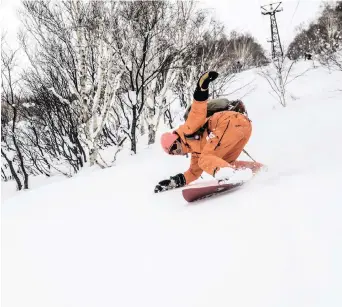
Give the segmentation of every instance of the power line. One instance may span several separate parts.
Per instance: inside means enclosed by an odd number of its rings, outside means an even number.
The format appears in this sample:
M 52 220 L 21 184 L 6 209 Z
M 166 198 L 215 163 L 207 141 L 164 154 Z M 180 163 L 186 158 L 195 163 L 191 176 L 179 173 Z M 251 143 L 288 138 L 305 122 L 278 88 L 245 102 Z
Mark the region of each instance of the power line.
M 297 3 L 295 10 L 293 14 L 290 22 L 290 26 L 291 26 L 293 19 L 297 11 L 300 1 L 301 0 L 298 0 Z

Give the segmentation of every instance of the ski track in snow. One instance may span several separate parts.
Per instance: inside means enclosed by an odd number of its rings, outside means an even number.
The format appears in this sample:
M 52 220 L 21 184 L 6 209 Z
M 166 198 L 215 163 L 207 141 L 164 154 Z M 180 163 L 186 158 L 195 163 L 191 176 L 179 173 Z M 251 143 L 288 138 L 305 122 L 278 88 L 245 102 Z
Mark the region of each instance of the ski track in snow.
M 73 178 L 49 184 L 8 197 L 2 205 L 2 307 L 21 306 L 111 306 L 188 307 L 229 306 L 267 307 L 342 306 L 342 208 L 342 151 L 341 134 L 342 93 L 336 91 L 342 76 L 338 73 L 330 74 L 320 67 L 292 83 L 289 90 L 297 99 L 283 109 L 274 102 L 269 94 L 266 82 L 253 70 L 241 73 L 241 83 L 256 78 L 256 90 L 244 99 L 253 123 L 253 134 L 246 149 L 256 159 L 269 167 L 268 172 L 262 172 L 249 183 L 233 193 L 187 204 L 178 189 L 154 195 L 153 190 L 158 181 L 188 169 L 189 158 L 166 156 L 158 145 L 141 149 L 137 156 L 129 157 L 113 168 L 81 173 Z M 297 70 L 304 69 L 308 63 L 299 63 Z M 210 178 L 204 175 L 199 183 Z M 2 189 L 10 188 L 6 183 Z

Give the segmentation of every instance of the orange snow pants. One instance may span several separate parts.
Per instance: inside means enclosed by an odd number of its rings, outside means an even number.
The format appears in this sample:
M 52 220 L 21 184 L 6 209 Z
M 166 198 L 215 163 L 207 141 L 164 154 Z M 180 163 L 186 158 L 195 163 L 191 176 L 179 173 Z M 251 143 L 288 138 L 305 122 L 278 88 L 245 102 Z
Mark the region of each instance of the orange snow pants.
M 208 128 L 210 132 L 208 141 L 203 148 L 198 162 L 199 167 L 206 172 L 212 175 L 221 168 L 230 166 L 239 167 L 238 162 L 236 160 L 241 153 L 249 139 L 252 131 L 252 126 L 250 120 L 245 116 L 236 112 L 229 112 L 225 111 L 216 113 L 209 119 Z M 236 165 L 233 164 L 236 161 Z

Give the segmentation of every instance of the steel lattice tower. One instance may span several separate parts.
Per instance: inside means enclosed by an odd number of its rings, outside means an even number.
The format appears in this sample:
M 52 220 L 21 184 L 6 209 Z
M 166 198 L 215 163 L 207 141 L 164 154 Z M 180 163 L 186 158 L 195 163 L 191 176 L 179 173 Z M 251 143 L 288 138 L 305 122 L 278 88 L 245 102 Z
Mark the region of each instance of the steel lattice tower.
M 269 15 L 270 17 L 271 31 L 271 40 L 268 42 L 271 42 L 272 48 L 272 58 L 274 59 L 283 57 L 283 52 L 281 44 L 279 32 L 278 28 L 275 14 L 282 11 L 284 9 L 279 9 L 279 8 L 282 3 L 283 2 L 276 2 L 278 3 L 274 3 L 267 5 L 261 6 L 262 12 L 260 12 L 264 15 Z M 267 11 L 266 7 L 270 7 Z

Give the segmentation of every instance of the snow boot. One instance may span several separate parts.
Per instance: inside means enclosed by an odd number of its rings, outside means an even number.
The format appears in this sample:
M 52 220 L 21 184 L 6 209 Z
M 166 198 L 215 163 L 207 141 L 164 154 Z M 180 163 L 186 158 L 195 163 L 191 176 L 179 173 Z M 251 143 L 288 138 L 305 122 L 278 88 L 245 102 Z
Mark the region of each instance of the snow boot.
M 214 178 L 220 182 L 225 182 L 229 181 L 230 178 L 234 176 L 235 172 L 235 169 L 231 167 L 222 167 L 224 168 L 220 168 L 220 170 L 214 173 Z

